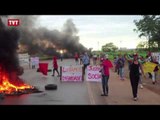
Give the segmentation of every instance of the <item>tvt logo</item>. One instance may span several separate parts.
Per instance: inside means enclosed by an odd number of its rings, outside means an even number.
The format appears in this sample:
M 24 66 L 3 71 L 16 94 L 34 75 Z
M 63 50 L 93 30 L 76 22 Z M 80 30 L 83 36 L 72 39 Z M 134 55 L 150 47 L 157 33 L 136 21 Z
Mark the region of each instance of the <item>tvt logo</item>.
M 8 19 L 8 26 L 19 26 L 20 24 L 20 20 L 18 19 Z

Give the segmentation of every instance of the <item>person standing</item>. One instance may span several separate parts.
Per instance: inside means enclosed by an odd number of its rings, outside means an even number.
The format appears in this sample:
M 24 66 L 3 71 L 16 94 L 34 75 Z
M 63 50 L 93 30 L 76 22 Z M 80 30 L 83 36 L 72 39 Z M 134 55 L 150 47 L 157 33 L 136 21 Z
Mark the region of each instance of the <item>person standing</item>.
M 55 74 L 55 70 L 57 73 L 59 78 L 60 75 L 58 69 L 57 57 L 55 55 L 53 58 L 53 69 L 54 67 L 53 71 L 53 75 L 52 76 L 56 75 Z
M 152 84 L 155 84 L 157 81 L 156 80 L 158 69 L 159 71 L 158 64 L 159 64 L 155 57 L 154 56 L 152 64 L 153 63 L 155 63 L 157 65 L 154 69 L 152 73 Z
M 109 89 L 108 84 L 109 77 L 110 73 L 109 75 L 109 69 L 113 67 L 113 66 L 111 62 L 108 58 L 108 55 L 105 55 L 103 60 L 100 65 L 101 66 L 101 70 L 100 71 L 102 74 L 102 86 L 103 94 L 100 95 L 103 96 L 108 96 Z
M 130 64 L 130 69 L 129 74 L 131 86 L 132 87 L 133 99 L 135 102 L 138 98 L 137 99 L 138 87 L 140 77 L 140 73 L 139 68 L 144 76 L 145 77 L 142 67 L 142 66 L 138 61 L 138 56 L 139 55 L 135 54 L 133 56 L 133 61 L 131 65 Z
M 79 57 L 80 57 L 80 63 L 79 63 L 81 66 L 82 62 L 83 54 L 81 53 Z
M 60 54 L 60 58 L 62 62 L 63 60 L 63 54 Z
M 97 55 L 95 53 L 93 56 L 93 65 L 96 65 L 97 63 Z

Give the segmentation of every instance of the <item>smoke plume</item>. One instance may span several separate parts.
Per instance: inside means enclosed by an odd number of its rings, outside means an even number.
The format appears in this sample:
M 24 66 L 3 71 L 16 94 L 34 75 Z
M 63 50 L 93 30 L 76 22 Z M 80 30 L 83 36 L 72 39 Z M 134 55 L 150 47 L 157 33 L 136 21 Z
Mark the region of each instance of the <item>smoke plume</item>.
M 4 25 L 0 16 L 0 66 L 5 69 L 5 70 L 10 71 L 18 69 L 19 65 L 18 59 L 17 57 L 17 53 L 16 51 L 18 47 L 19 33 L 17 29 L 13 28 L 8 29 L 5 25 L 5 23 Z
M 20 26 L 16 28 L 18 30 L 20 34 L 19 43 L 20 45 L 26 48 L 24 52 L 28 52 L 30 55 L 39 53 L 37 54 L 54 55 L 60 55 L 59 51 L 61 50 L 65 50 L 66 51 L 66 55 L 68 54 L 72 54 L 72 55 L 76 52 L 83 52 L 87 50 L 84 46 L 79 43 L 79 36 L 77 36 L 78 31 L 75 25 L 72 21 L 73 20 L 69 19 L 65 22 L 63 26 L 62 31 L 56 30 L 48 30 L 48 29 L 44 27 L 38 28 L 35 27 L 35 23 L 36 23 L 39 16 L 6 16 L 9 18 L 16 18 L 20 19 Z

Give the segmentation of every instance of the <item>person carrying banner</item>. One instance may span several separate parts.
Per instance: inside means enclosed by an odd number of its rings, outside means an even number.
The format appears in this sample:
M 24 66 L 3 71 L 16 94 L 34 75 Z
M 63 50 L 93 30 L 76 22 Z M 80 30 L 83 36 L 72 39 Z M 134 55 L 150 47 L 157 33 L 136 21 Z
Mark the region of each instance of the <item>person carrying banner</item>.
M 87 66 L 90 65 L 90 59 L 87 53 L 88 52 L 85 52 L 82 58 L 83 66 L 83 73 L 85 76 L 85 71 Z
M 32 57 L 31 59 L 32 69 L 35 69 L 36 62 L 35 61 L 35 57 Z
M 100 63 L 101 68 L 100 72 L 102 73 L 102 86 L 103 94 L 102 92 L 101 96 L 108 96 L 109 89 L 108 84 L 109 77 L 110 73 L 109 74 L 109 69 L 113 67 L 112 63 L 111 62 L 108 58 L 108 55 L 106 55 L 105 54 L 104 59 L 101 63 L 101 65 Z
M 53 75 L 52 76 L 56 75 L 55 74 L 55 70 L 58 74 L 58 78 L 60 75 L 58 70 L 57 57 L 55 55 L 53 58 L 53 69 L 54 67 L 53 71 Z
M 138 61 L 138 55 L 136 54 L 133 55 L 134 58 L 132 64 L 130 66 L 130 70 L 129 74 L 131 86 L 132 87 L 133 99 L 135 102 L 138 98 L 137 97 L 138 89 L 138 85 L 140 77 L 140 73 L 139 69 L 140 69 L 144 77 L 145 77 L 142 66 Z

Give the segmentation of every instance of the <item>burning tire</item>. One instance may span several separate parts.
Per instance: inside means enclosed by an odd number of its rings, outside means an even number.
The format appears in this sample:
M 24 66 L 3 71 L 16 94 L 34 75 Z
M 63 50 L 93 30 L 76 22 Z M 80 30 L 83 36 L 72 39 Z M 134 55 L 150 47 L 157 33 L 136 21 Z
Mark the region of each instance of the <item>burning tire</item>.
M 41 69 L 37 68 L 37 72 L 40 72 L 40 70 Z
M 48 69 L 48 72 L 52 72 L 52 69 Z M 40 72 L 40 70 L 41 69 L 37 68 L 37 72 Z
M 53 84 L 49 84 L 45 86 L 45 90 L 57 90 L 57 85 Z

